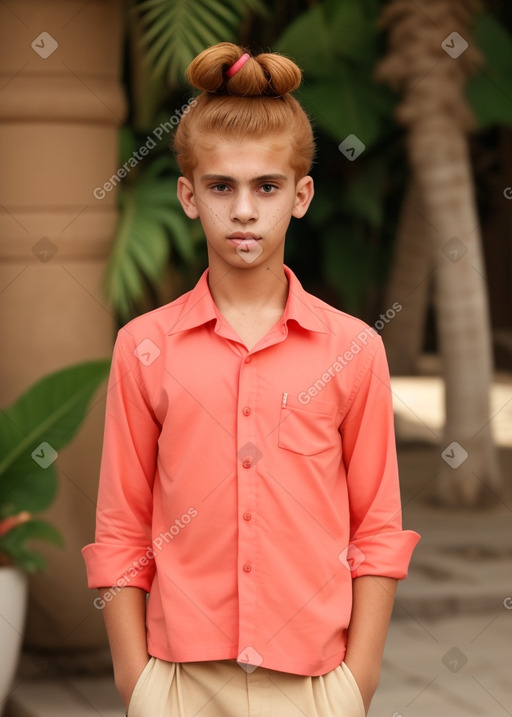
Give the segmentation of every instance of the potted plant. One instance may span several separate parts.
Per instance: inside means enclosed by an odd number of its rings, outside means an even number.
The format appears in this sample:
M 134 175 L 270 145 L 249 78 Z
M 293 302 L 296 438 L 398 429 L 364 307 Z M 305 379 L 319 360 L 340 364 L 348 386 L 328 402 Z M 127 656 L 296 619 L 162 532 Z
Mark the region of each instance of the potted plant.
M 108 374 L 110 361 L 101 360 L 84 363 L 55 372 L 43 378 L 33 385 L 14 402 L 0 412 L 0 618 L 0 644 L 2 648 L 2 669 L 0 673 L 0 716 L 16 669 L 22 641 L 27 599 L 27 573 L 45 569 L 44 557 L 30 546 L 33 540 L 43 540 L 62 547 L 64 542 L 60 532 L 52 525 L 36 515 L 50 506 L 57 492 L 57 475 L 55 467 L 59 450 L 73 438 L 86 414 L 89 403 L 95 391 Z

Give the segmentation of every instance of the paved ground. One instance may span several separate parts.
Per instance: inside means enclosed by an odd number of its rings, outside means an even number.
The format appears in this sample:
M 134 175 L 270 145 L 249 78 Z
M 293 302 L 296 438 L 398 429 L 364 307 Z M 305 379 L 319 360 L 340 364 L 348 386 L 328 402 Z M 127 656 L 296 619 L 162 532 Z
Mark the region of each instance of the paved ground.
M 439 620 L 410 618 L 392 622 L 384 660 L 381 684 L 370 710 L 370 717 L 494 717 L 512 715 L 512 682 L 511 677 L 512 655 L 512 611 L 500 606 L 494 611 L 477 615 L 447 617 Z
M 492 405 L 493 425 L 505 487 L 501 501 L 482 511 L 460 511 L 435 508 L 432 502 L 439 462 L 439 449 L 432 441 L 432 429 L 439 435 L 442 424 L 443 385 L 434 376 L 420 382 L 403 378 L 393 379 L 393 388 L 399 398 L 395 403 L 398 432 L 402 440 L 399 456 L 404 510 L 404 525 L 419 532 L 423 537 L 415 551 L 408 579 L 400 584 L 384 658 L 381 683 L 368 717 L 498 717 L 512 714 L 512 385 L 510 375 L 500 375 L 493 388 Z
M 439 458 L 439 447 L 425 443 L 425 426 L 440 426 L 440 383 L 435 380 L 420 383 L 403 379 L 396 380 L 394 388 L 415 407 L 415 419 L 403 412 L 398 422 L 403 437 L 408 438 L 399 451 L 403 491 L 404 525 L 423 534 L 415 553 L 409 578 L 400 585 L 384 658 L 381 684 L 368 717 L 499 717 L 512 714 L 512 385 L 510 377 L 504 377 L 493 390 L 493 406 L 502 467 L 507 489 L 501 501 L 483 511 L 465 512 L 435 508 L 430 500 Z M 25 656 L 6 717 L 119 717 L 123 711 L 111 678 L 92 674 L 102 664 L 108 667 L 108 659 L 103 655 L 92 659 L 82 656 L 47 661 Z
M 370 710 L 370 717 L 496 717 L 512 714 L 512 510 L 505 504 L 482 513 L 464 514 L 433 509 L 420 504 L 406 512 L 408 522 L 424 536 L 417 548 L 408 579 L 400 585 L 384 658 L 381 685 Z

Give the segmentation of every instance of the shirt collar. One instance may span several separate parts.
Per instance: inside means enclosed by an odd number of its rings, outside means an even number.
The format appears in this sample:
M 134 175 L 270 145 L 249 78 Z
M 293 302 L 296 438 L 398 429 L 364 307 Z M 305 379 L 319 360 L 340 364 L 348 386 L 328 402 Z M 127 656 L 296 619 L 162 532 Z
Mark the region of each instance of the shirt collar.
M 194 288 L 183 297 L 180 313 L 174 325 L 167 331 L 167 335 L 171 335 L 195 328 L 212 320 L 218 320 L 218 311 L 213 300 L 208 283 L 208 269 L 206 269 L 201 276 Z M 314 297 L 306 292 L 293 272 L 285 264 L 284 269 L 289 285 L 288 297 L 281 323 L 286 324 L 289 320 L 294 320 L 302 327 L 308 330 L 320 333 L 328 333 L 329 329 L 319 314 L 319 308 L 313 304 Z

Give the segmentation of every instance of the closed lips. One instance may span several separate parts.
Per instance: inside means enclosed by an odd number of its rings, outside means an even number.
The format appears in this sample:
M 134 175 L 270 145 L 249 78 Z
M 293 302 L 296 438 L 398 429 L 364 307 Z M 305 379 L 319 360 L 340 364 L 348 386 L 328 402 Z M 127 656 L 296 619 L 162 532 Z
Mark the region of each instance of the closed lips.
M 228 240 L 234 243 L 238 246 L 242 244 L 248 246 L 254 245 L 262 238 L 257 236 L 248 234 L 233 234 L 228 237 L 227 236 Z

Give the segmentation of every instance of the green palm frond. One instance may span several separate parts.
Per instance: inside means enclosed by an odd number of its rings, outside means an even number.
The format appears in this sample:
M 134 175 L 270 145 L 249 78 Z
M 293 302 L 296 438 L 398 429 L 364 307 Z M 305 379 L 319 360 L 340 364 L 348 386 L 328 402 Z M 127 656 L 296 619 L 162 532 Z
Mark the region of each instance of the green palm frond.
M 45 568 L 44 558 L 30 547 L 32 540 L 41 540 L 62 546 L 63 541 L 58 529 L 33 515 L 49 508 L 54 500 L 58 489 L 57 471 L 54 463 L 59 459 L 59 451 L 73 439 L 91 407 L 91 402 L 99 387 L 108 376 L 111 360 L 95 360 L 64 368 L 45 376 L 32 385 L 10 405 L 3 408 L 0 413 L 0 564 L 13 563 L 30 572 Z M 7 528 L 7 522 L 14 517 L 15 521 Z
M 105 290 L 108 301 L 113 305 L 121 319 L 125 320 L 132 316 L 139 302 L 144 298 L 147 285 L 157 286 L 161 281 L 173 248 L 184 263 L 191 263 L 195 258 L 193 230 L 185 217 L 176 195 L 176 185 L 177 175 L 168 172 L 171 165 L 170 158 L 162 157 L 152 162 L 145 171 L 139 174 L 136 183 L 121 185 L 119 198 L 121 213 L 114 246 L 107 268 L 105 279 Z
M 222 41 L 235 41 L 241 20 L 251 10 L 264 16 L 267 11 L 262 0 L 143 0 L 135 6 L 135 12 L 139 13 L 144 27 L 144 40 L 147 50 L 147 58 L 151 63 L 156 76 L 166 75 L 172 85 L 177 84 L 188 66 L 195 56 L 207 47 Z

